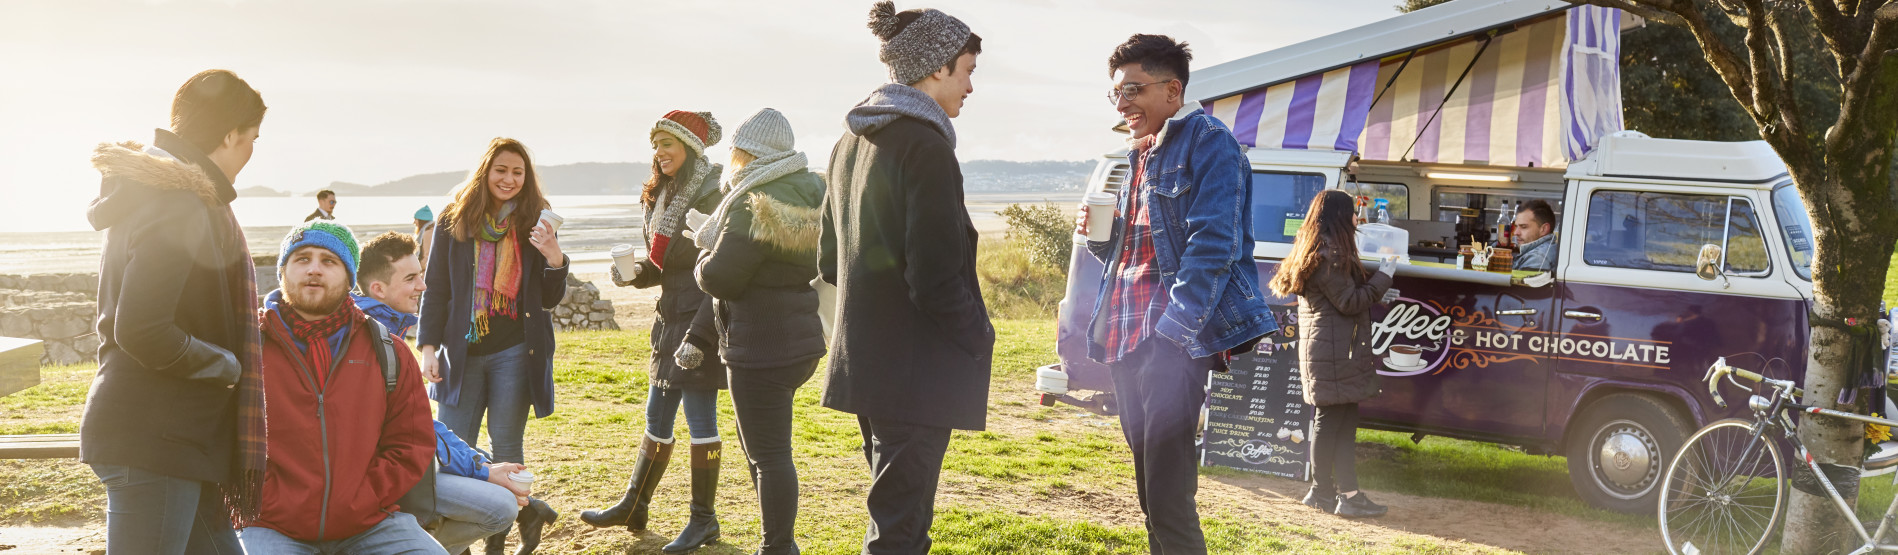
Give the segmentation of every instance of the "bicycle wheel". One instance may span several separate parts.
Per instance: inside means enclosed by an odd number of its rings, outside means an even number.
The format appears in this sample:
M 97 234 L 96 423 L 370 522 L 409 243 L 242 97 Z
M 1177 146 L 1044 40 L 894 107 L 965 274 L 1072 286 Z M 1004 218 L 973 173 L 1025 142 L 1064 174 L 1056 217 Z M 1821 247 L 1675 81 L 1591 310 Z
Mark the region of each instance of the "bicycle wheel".
M 1712 423 L 1689 438 L 1670 466 L 1660 492 L 1658 515 L 1662 536 L 1671 554 L 1684 555 L 1698 553 L 1717 554 L 1760 554 L 1777 531 L 1785 510 L 1785 465 L 1774 439 L 1754 432 L 1752 421 L 1732 419 Z

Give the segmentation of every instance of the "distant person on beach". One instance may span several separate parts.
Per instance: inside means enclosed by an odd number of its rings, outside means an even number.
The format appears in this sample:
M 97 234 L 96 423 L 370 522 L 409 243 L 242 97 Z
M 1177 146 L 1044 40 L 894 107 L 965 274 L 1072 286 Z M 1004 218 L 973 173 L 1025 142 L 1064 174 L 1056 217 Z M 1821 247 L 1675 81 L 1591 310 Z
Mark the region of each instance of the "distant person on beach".
M 317 192 L 317 209 L 305 218 L 305 222 L 316 220 L 334 220 L 333 210 L 337 202 L 336 195 L 332 190 L 325 189 Z
M 440 470 L 435 481 L 436 511 L 444 520 L 432 533 L 449 553 L 459 554 L 479 539 L 506 531 L 510 522 L 520 522 L 523 547 L 516 555 L 530 555 L 537 547 L 543 526 L 558 517 L 556 512 L 540 500 L 528 498 L 528 492 L 512 482 L 508 475 L 526 467 L 515 463 L 493 463 L 488 455 L 466 444 L 440 421 L 435 420 L 436 455 Z M 411 235 L 390 231 L 364 242 L 357 275 L 360 289 L 366 294 L 353 296 L 360 309 L 399 337 L 406 337 L 416 324 L 421 296 L 425 289 L 416 241 Z
M 549 224 L 539 216 L 548 207 L 526 147 L 513 139 L 495 138 L 441 215 L 427 266 L 439 270 L 426 273 L 418 337 L 422 373 L 430 383 L 430 398 L 438 402 L 439 418 L 460 438 L 478 438 L 485 417 L 495 461 L 524 464 L 524 431 L 530 406 L 537 417 L 551 416 L 555 407 L 551 364 L 556 347 L 550 310 L 562 300 L 570 264 Z M 490 536 L 486 543 L 488 553 L 503 552 L 506 531 Z
M 864 452 L 872 474 L 866 502 L 870 521 L 863 548 L 865 553 L 928 553 L 938 484 L 952 429 L 985 429 L 994 337 L 975 268 L 978 236 L 967 211 L 953 123 L 973 89 L 972 78 L 982 39 L 959 19 L 932 8 L 898 12 L 890 1 L 874 3 L 868 25 L 881 43 L 879 54 L 891 79 L 846 114 L 846 131 L 832 149 L 822 216 L 819 268 L 823 281 L 837 286 L 838 313 L 823 406 L 858 416 Z
M 433 238 L 435 225 L 432 209 L 426 204 L 414 213 L 414 236 L 419 243 L 419 258 L 425 270 Z
M 643 236 L 650 255 L 638 262 L 633 276 L 621 276 L 616 265 L 611 272 L 615 285 L 661 289 L 650 339 L 652 348 L 646 404 L 646 430 L 632 467 L 629 485 L 621 500 L 605 510 L 583 512 L 580 519 L 595 527 L 623 526 L 637 534 L 646 530 L 649 504 L 673 452 L 675 423 L 682 404 L 690 436 L 691 501 L 689 522 L 676 539 L 662 549 L 667 553 L 688 552 L 721 536 L 715 509 L 717 479 L 721 463 L 722 445 L 717 422 L 717 391 L 727 387 L 726 371 L 719 352 L 711 298 L 701 290 L 692 273 L 701 248 L 688 234 L 697 218 L 715 210 L 721 199 L 719 180 L 724 167 L 710 162 L 704 150 L 720 141 L 723 129 L 711 113 L 674 110 L 660 117 L 648 134 L 653 147 L 652 174 L 641 193 L 645 225 Z
M 246 553 L 446 554 L 409 513 L 398 512 L 397 501 L 417 485 L 429 470 L 435 447 L 429 421 L 429 408 L 415 356 L 406 348 L 383 350 L 397 367 L 395 384 L 387 384 L 380 350 L 385 341 L 400 341 L 360 310 L 350 296 L 361 252 L 348 227 L 328 222 L 310 222 L 290 230 L 280 245 L 277 266 L 281 288 L 270 292 L 258 317 L 264 338 L 261 359 L 267 410 L 267 464 L 259 518 L 241 528 L 240 537 Z
M 698 233 L 701 253 L 695 273 L 700 288 L 713 297 L 720 353 L 727 368 L 738 433 L 759 498 L 763 539 L 757 553 L 765 555 L 795 554 L 800 551 L 793 533 L 798 510 L 799 484 L 791 447 L 795 392 L 809 380 L 826 349 L 816 290 L 809 284 L 817 275 L 815 260 L 824 182 L 808 169 L 806 154 L 796 151 L 791 123 L 779 111 L 766 107 L 739 126 L 733 137 L 732 168 L 736 168 L 724 198 Z
M 1113 84 L 1108 97 L 1130 128 L 1129 181 L 1120 191 L 1107 241 L 1088 241 L 1088 250 L 1106 266 L 1087 340 L 1089 358 L 1110 365 L 1122 430 L 1134 458 L 1136 488 L 1152 553 L 1187 554 L 1207 552 L 1196 506 L 1198 460 L 1195 439 L 1209 373 L 1225 367 L 1228 356 L 1251 350 L 1258 339 L 1279 329 L 1256 284 L 1249 212 L 1251 171 L 1242 147 L 1223 125 L 1185 97 L 1192 55 L 1187 45 L 1164 35 L 1136 34 L 1117 47 L 1106 61 Z M 1088 233 L 1087 206 L 1082 206 L 1076 231 Z
M 98 145 L 90 161 L 103 176 L 99 194 L 87 212 L 93 229 L 105 231 L 101 257 L 97 325 L 100 366 L 89 393 L 80 428 L 80 455 L 106 487 L 106 552 L 176 554 L 206 552 L 235 553 L 240 549 L 231 518 L 242 524 L 257 519 L 265 460 L 255 276 L 245 237 L 229 203 L 237 196 L 232 182 L 251 157 L 266 107 L 257 91 L 229 70 L 207 70 L 191 77 L 175 92 L 168 129 L 157 129 L 151 147 L 131 142 Z

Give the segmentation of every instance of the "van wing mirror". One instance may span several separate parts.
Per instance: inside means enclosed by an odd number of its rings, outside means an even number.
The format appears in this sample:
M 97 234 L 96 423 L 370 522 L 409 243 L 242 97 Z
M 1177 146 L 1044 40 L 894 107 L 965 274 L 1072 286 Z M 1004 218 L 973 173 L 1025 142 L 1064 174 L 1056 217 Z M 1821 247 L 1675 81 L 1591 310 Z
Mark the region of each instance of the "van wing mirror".
M 1720 246 L 1712 244 L 1703 244 L 1698 255 L 1695 274 L 1701 279 L 1711 281 L 1723 276 L 1722 266 L 1723 258 L 1723 251 Z

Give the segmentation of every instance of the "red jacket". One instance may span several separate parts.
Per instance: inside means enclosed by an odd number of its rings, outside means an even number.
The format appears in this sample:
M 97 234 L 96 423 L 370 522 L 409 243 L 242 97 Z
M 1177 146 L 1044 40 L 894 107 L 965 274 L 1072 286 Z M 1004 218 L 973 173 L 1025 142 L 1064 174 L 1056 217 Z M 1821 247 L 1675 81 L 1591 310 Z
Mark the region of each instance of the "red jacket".
M 276 309 L 261 313 L 264 342 L 262 369 L 265 386 L 268 461 L 262 493 L 261 516 L 255 524 L 301 541 L 327 541 L 347 538 L 365 531 L 397 509 L 395 502 L 418 482 L 434 457 L 435 444 L 430 410 L 414 356 L 407 347 L 394 349 L 400 366 L 395 391 L 386 391 L 384 376 L 377 364 L 372 339 L 363 322 L 353 323 L 345 334 L 349 341 L 320 392 L 307 364 Z

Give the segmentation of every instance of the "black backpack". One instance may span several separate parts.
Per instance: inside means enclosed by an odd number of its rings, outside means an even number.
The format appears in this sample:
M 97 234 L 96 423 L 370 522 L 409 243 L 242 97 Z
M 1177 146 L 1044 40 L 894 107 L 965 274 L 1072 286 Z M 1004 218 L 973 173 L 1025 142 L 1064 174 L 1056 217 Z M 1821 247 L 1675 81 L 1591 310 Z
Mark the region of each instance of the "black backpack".
M 431 456 L 431 464 L 414 487 L 396 502 L 402 512 L 412 515 L 424 529 L 432 529 L 440 523 L 441 516 L 437 510 L 435 491 L 436 475 L 439 471 L 439 462 Z M 400 369 L 394 350 L 395 346 L 392 333 L 375 318 L 368 318 L 371 333 L 377 340 L 373 345 L 376 360 L 385 380 L 385 394 L 392 394 L 396 387 Z

